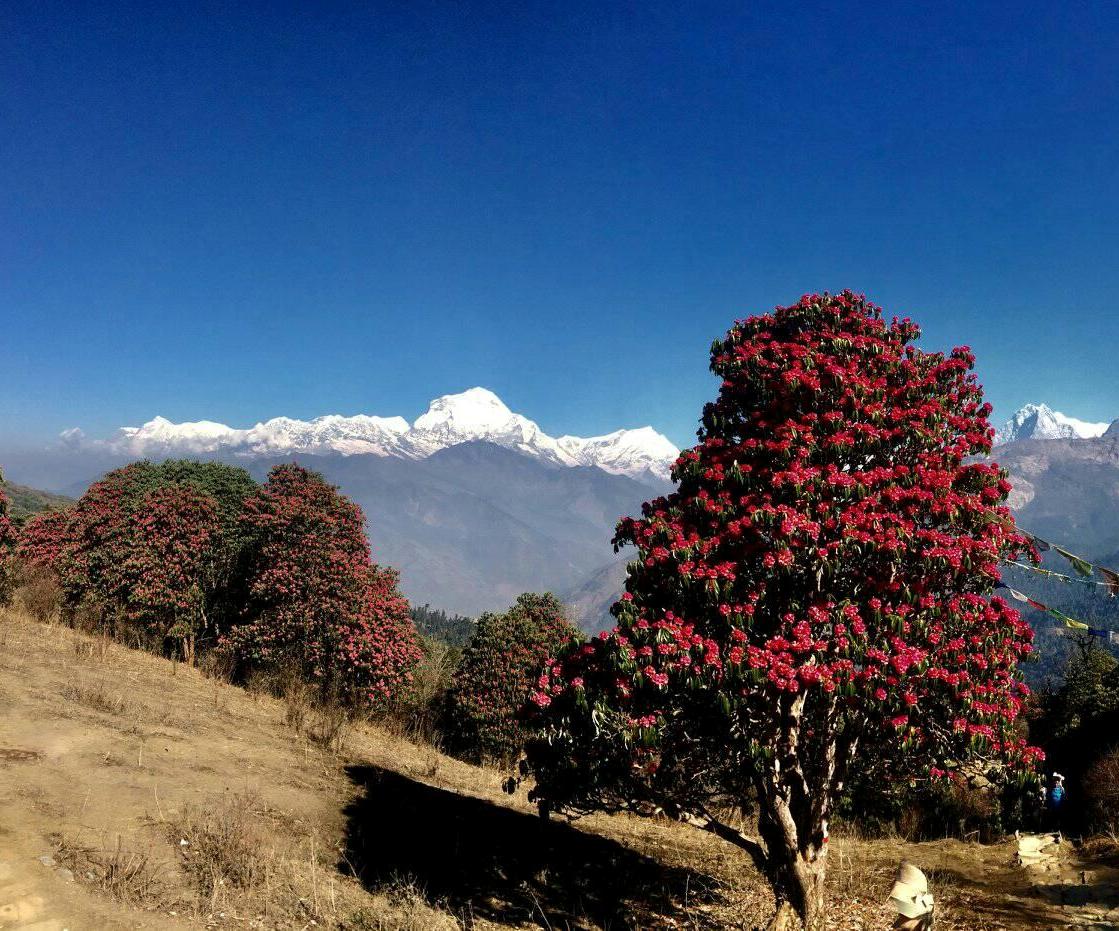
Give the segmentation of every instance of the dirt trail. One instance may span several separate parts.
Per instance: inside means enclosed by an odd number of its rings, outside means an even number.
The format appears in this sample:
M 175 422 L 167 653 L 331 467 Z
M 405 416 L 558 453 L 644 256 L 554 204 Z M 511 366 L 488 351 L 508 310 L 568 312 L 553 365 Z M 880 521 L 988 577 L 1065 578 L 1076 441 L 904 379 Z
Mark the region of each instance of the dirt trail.
M 592 816 L 573 825 L 539 820 L 523 796 L 502 793 L 503 771 L 475 768 L 371 726 L 350 732 L 341 757 L 292 731 L 283 703 L 205 678 L 198 671 L 61 628 L 0 611 L 0 929 L 47 931 L 135 928 L 322 928 L 427 931 L 436 929 L 611 928 L 743 929 L 764 923 L 773 905 L 765 886 L 746 857 L 716 838 L 682 825 L 623 817 Z M 1013 866 L 1014 843 L 986 847 L 954 841 L 916 844 L 834 837 L 829 878 L 830 926 L 836 929 L 888 928 L 892 917 L 884 901 L 899 860 L 908 859 L 928 873 L 937 901 L 937 929 L 976 931 L 1084 927 L 1119 929 L 1119 870 L 1065 854 L 1059 869 L 1038 875 Z M 204 854 L 215 837 L 227 845 L 207 861 Z M 207 886 L 207 869 L 225 878 Z

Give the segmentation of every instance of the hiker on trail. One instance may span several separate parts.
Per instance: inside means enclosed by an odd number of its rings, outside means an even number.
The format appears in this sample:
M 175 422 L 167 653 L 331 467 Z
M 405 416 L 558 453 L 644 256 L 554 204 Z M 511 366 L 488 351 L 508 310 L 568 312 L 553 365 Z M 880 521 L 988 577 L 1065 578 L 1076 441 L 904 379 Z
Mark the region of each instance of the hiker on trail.
M 1046 795 L 1046 822 L 1049 830 L 1060 831 L 1066 792 L 1064 785 L 1064 778 L 1062 774 L 1054 772 L 1051 777 L 1051 784 Z
M 1044 831 L 1046 827 L 1047 816 L 1048 788 L 1045 779 L 1041 778 L 1038 782 L 1037 793 L 1036 798 L 1037 804 L 1036 808 L 1030 814 L 1029 822 L 1034 830 Z

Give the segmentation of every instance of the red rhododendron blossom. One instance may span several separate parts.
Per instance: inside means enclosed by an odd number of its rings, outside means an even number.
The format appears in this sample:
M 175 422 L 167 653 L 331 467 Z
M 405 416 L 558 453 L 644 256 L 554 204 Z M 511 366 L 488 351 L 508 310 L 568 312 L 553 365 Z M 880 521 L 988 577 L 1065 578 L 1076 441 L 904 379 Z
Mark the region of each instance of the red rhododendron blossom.
M 1001 560 L 1032 552 L 1004 504 L 1009 486 L 998 466 L 986 460 L 993 434 L 968 349 L 936 354 L 915 348 L 919 328 L 908 319 L 889 321 L 860 295 L 808 295 L 795 305 L 738 322 L 711 350 L 711 369 L 722 381 L 717 399 L 705 407 L 697 446 L 681 453 L 673 469 L 676 490 L 645 505 L 641 517 L 621 520 L 614 543 L 637 547 L 623 598 L 613 608 L 618 627 L 586 649 L 562 653 L 539 687 L 551 703 L 534 711 L 537 735 L 528 745 L 526 762 L 542 804 L 580 810 L 623 805 L 644 812 L 667 811 L 735 837 L 712 810 L 729 799 L 757 799 L 763 844 L 739 839 L 773 877 L 781 908 L 793 907 L 811 928 L 820 927 L 826 850 L 824 825 L 856 759 L 861 769 L 880 768 L 887 780 L 952 772 L 964 761 L 982 756 L 1025 772 L 1038 756 L 1015 735 L 1024 695 L 1017 664 L 1030 650 L 1031 630 L 1005 600 L 992 596 Z

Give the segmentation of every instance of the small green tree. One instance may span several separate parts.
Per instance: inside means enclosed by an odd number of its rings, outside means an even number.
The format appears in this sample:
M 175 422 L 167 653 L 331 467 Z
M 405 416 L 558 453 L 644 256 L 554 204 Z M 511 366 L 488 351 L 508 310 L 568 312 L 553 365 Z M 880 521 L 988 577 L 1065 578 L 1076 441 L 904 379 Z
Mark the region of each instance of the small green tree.
M 1066 826 L 1075 829 L 1109 828 L 1114 819 L 1101 817 L 1100 801 L 1106 801 L 1107 793 L 1102 792 L 1094 780 L 1110 751 L 1119 749 L 1119 662 L 1090 636 L 1075 639 L 1073 652 L 1064 670 L 1065 682 L 1059 689 L 1038 695 L 1030 721 L 1030 738 L 1045 748 L 1049 767 L 1066 775 L 1068 792 Z
M 521 594 L 508 612 L 483 614 L 478 620 L 476 630 L 464 650 L 448 696 L 446 720 L 446 741 L 450 752 L 474 761 L 511 762 L 523 747 L 525 733 L 522 722 L 522 709 L 548 659 L 570 642 L 580 639 L 580 633 L 565 619 L 563 606 L 553 594 Z

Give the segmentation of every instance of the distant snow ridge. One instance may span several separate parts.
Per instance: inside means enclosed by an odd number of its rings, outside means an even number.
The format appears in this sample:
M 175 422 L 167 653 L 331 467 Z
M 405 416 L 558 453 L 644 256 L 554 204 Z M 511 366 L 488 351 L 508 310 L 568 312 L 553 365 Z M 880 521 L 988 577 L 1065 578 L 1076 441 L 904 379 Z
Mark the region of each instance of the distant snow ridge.
M 461 393 L 438 397 L 411 426 L 403 417 L 325 415 L 306 422 L 280 416 L 244 430 L 209 421 L 175 423 L 159 416 L 139 427 L 123 427 L 105 444 L 113 450 L 136 456 L 230 453 L 249 457 L 309 453 L 368 454 L 420 459 L 442 449 L 472 441 L 486 441 L 563 466 L 593 466 L 614 474 L 665 479 L 680 450 L 651 427 L 617 431 L 600 437 L 548 436 L 533 421 L 511 411 L 494 392 L 477 386 Z
M 1067 416 L 1050 408 L 1044 404 L 1027 404 L 1016 412 L 995 434 L 995 445 L 1028 439 L 1092 438 L 1101 436 L 1108 428 L 1109 424 L 1088 422 Z

